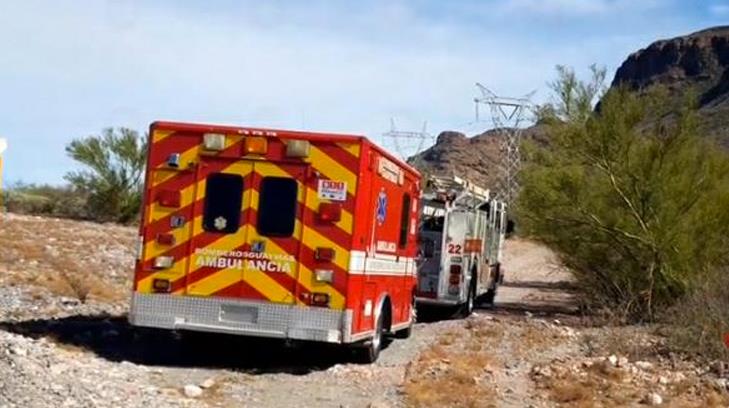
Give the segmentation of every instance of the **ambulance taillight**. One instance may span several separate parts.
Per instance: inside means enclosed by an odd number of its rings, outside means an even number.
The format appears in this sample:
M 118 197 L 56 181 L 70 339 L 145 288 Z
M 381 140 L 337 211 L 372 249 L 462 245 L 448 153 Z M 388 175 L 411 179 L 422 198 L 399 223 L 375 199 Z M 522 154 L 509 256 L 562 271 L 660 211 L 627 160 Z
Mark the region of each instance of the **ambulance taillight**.
M 339 222 L 341 218 L 341 213 L 342 209 L 340 204 L 334 203 L 321 203 L 319 206 L 319 220 L 327 222 Z

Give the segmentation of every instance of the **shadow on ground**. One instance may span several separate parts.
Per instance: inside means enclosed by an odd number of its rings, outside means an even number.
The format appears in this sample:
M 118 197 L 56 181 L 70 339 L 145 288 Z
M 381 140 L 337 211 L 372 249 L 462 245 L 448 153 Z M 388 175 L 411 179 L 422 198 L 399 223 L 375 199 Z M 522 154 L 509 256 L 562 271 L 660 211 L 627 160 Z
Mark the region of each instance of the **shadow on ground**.
M 125 361 L 143 365 L 178 367 L 223 368 L 245 371 L 253 374 L 274 373 L 304 374 L 329 368 L 333 365 L 352 361 L 352 350 L 344 348 L 314 343 L 296 343 L 292 345 L 279 340 L 208 333 L 183 333 L 164 330 L 144 329 L 131 326 L 124 316 L 99 315 L 95 316 L 74 316 L 56 319 L 33 320 L 17 322 L 0 322 L 0 329 L 34 338 L 48 337 L 63 345 L 86 349 L 105 359 L 118 362 Z
M 500 286 L 505 287 L 528 289 L 532 289 L 547 290 L 565 292 L 573 292 L 577 290 L 576 286 L 572 282 L 566 281 L 555 281 L 551 282 L 547 281 L 506 281 Z

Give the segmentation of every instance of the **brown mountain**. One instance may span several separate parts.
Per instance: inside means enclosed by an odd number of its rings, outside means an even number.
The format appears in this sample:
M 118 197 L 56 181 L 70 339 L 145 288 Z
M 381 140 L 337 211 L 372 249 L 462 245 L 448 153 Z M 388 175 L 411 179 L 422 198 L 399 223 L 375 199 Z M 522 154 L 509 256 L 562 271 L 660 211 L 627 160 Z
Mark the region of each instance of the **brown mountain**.
M 623 85 L 635 90 L 644 90 L 657 85 L 664 86 L 677 104 L 687 93 L 693 93 L 698 99 L 698 114 L 704 130 L 709 136 L 718 138 L 722 144 L 729 147 L 729 26 L 706 29 L 689 35 L 658 41 L 630 55 L 617 71 L 611 86 Z
M 496 188 L 500 170 L 501 144 L 504 136 L 499 132 L 492 129 L 481 134 L 469 138 L 461 132 L 446 131 L 439 134 L 434 145 L 420 154 L 410 158 L 409 161 L 425 174 L 446 175 L 456 175 L 469 180 L 485 188 Z M 543 126 L 537 125 L 524 130 L 522 137 L 541 141 L 546 139 L 546 131 Z
M 617 71 L 611 86 L 623 85 L 638 91 L 658 85 L 665 87 L 677 105 L 684 96 L 692 91 L 698 98 L 698 113 L 703 127 L 708 136 L 718 138 L 723 145 L 729 147 L 729 26 L 708 29 L 680 37 L 658 41 L 630 55 Z M 471 180 L 488 188 L 494 188 L 498 179 L 501 135 L 492 130 L 472 137 L 467 137 L 461 133 L 449 131 L 440 133 L 434 146 L 411 158 L 410 162 L 427 174 L 449 175 L 454 174 Z M 545 141 L 547 136 L 543 126 L 538 125 L 525 130 L 524 137 Z

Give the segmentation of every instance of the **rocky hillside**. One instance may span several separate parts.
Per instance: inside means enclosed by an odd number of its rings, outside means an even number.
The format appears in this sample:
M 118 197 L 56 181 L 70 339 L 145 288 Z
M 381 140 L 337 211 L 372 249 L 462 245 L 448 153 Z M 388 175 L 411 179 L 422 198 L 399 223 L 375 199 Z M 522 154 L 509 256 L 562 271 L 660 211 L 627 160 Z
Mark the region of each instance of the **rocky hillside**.
M 449 175 L 456 175 L 470 180 L 486 188 L 496 188 L 500 171 L 501 143 L 504 137 L 499 131 L 490 130 L 472 137 L 468 137 L 461 132 L 446 131 L 439 134 L 434 145 L 420 154 L 413 157 L 408 160 L 426 174 Z M 540 141 L 546 140 L 546 132 L 543 126 L 534 126 L 524 130 L 524 138 Z
M 624 85 L 636 90 L 646 89 L 657 85 L 664 86 L 677 103 L 691 91 L 698 97 L 700 121 L 709 136 L 717 137 L 725 146 L 729 146 L 729 26 L 706 29 L 689 35 L 658 41 L 630 55 L 617 71 L 612 86 Z
M 613 87 L 623 85 L 635 90 L 645 90 L 657 85 L 664 86 L 677 105 L 685 95 L 692 92 L 698 97 L 700 122 L 708 136 L 718 138 L 723 145 L 729 147 L 729 26 L 712 28 L 676 38 L 658 41 L 630 55 L 617 71 L 612 83 Z M 435 145 L 410 160 L 426 174 L 455 174 L 472 180 L 486 187 L 494 188 L 498 179 L 501 136 L 493 130 L 471 137 L 457 132 L 447 131 L 440 134 Z M 525 130 L 526 138 L 546 140 L 546 133 L 544 127 L 536 126 Z

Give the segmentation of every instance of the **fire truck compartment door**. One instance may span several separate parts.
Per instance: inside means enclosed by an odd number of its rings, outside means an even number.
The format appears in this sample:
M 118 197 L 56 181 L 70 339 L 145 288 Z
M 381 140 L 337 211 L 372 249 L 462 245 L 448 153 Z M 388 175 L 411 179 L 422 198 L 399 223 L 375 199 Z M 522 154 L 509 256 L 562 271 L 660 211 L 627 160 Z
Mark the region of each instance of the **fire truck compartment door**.
M 231 163 L 221 171 L 208 173 L 199 177 L 195 203 L 195 214 L 200 214 L 194 223 L 191 244 L 191 255 L 186 278 L 188 295 L 205 296 L 220 296 L 292 304 L 297 300 L 298 258 L 302 228 L 300 222 L 305 190 L 303 186 L 306 166 L 247 160 L 240 160 Z M 202 169 L 208 163 L 225 158 L 203 158 Z

